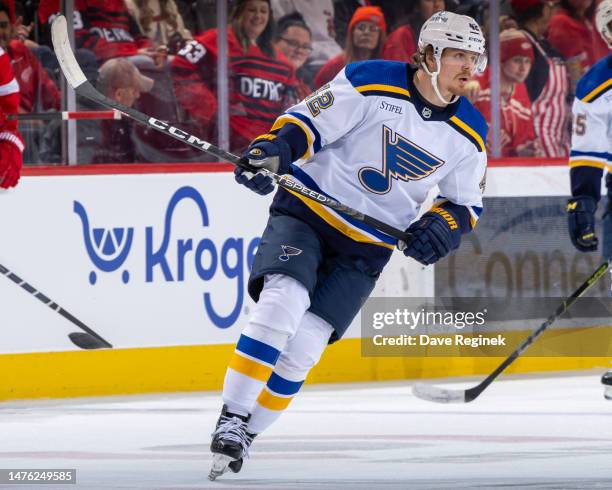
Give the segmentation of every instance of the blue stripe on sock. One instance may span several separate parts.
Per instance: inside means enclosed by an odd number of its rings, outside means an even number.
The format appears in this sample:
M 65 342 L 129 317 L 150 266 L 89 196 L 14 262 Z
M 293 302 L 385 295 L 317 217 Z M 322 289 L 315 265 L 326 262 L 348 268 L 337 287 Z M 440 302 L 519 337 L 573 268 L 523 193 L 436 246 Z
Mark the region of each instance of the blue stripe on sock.
M 280 395 L 287 395 L 287 396 L 296 394 L 300 389 L 304 381 L 295 382 L 287 380 L 273 372 L 270 377 L 267 383 L 267 387 L 272 391 Z
M 281 352 L 269 345 L 257 340 L 242 334 L 236 347 L 237 350 L 254 358 L 271 365 L 275 365 Z

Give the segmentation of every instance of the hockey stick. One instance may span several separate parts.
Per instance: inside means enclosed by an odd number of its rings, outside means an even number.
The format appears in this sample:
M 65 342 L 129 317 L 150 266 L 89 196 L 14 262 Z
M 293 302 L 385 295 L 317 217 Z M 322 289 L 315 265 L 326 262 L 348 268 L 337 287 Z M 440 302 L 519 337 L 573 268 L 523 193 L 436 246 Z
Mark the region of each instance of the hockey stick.
M 0 263 L 0 273 L 28 292 L 62 316 L 83 330 L 83 332 L 71 332 L 68 336 L 73 343 L 80 348 L 89 350 L 91 349 L 112 348 L 112 345 L 82 322 L 45 295 L 4 266 Z
M 528 337 L 524 340 L 522 344 L 508 357 L 488 376 L 479 384 L 471 388 L 465 390 L 457 389 L 448 389 L 420 383 L 413 386 L 413 394 L 419 398 L 429 401 L 440 403 L 466 403 L 474 400 L 511 364 L 551 325 L 573 305 L 577 299 L 584 295 L 606 272 L 612 264 L 612 259 L 609 259 L 598 267 L 584 283 L 559 305 L 555 312 Z
M 132 108 L 128 107 L 105 96 L 94 88 L 85 76 L 77 62 L 69 42 L 67 29 L 66 18 L 60 15 L 53 22 L 51 28 L 53 47 L 64 75 L 77 94 L 88 98 L 102 105 L 115 109 L 146 126 L 157 130 L 173 138 L 184 142 L 193 147 L 251 171 L 253 169 L 241 163 L 239 157 L 197 137 L 158 119 L 146 115 Z M 399 240 L 406 242 L 409 237 L 405 232 L 347 206 L 325 195 L 310 189 L 284 175 L 280 175 L 264 170 L 267 175 L 280 187 L 303 196 L 379 230 Z

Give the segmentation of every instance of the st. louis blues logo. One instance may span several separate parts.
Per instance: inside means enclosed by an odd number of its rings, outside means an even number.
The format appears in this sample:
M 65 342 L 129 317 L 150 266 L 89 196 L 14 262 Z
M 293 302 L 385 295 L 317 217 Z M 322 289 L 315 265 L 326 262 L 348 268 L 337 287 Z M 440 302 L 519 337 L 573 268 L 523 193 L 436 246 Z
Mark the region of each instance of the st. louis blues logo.
M 303 251 L 300 249 L 287 245 L 281 245 L 281 246 L 283 253 L 279 256 L 279 260 L 283 261 L 287 261 L 289 260 L 291 256 L 296 256 L 300 255 Z
M 90 229 L 88 217 L 84 207 L 78 201 L 74 201 L 74 212 L 78 215 L 81 220 L 85 245 L 88 255 L 95 267 L 105 272 L 112 272 L 120 268 L 126 260 L 131 248 L 134 232 L 133 228 L 114 228 L 110 229 L 102 228 L 96 228 Z M 91 285 L 95 284 L 97 280 L 96 272 L 92 271 L 89 276 L 89 281 Z M 125 269 L 122 274 L 122 281 L 127 284 L 129 280 L 129 272 Z
M 364 167 L 359 170 L 359 179 L 364 188 L 376 194 L 387 194 L 391 189 L 393 179 L 405 181 L 421 179 L 436 171 L 445 162 L 389 128 L 383 125 L 383 166 L 381 170 L 371 167 Z

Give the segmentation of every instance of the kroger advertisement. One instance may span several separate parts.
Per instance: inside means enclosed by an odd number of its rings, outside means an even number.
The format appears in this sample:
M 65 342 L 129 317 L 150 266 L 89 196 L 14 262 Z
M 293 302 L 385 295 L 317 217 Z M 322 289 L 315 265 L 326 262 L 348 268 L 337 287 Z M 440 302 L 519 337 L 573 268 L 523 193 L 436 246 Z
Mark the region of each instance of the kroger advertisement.
M 24 178 L 19 191 L 0 195 L 0 205 L 3 210 L 2 246 L 0 252 L 0 263 L 119 347 L 229 342 L 228 329 L 244 320 L 252 304 L 246 293 L 248 271 L 265 224 L 270 199 L 262 198 L 237 187 L 227 173 L 193 174 L 69 176 Z M 79 329 L 5 278 L 0 278 L 0 306 L 3 312 L 0 333 L 0 352 L 72 349 L 64 334 Z

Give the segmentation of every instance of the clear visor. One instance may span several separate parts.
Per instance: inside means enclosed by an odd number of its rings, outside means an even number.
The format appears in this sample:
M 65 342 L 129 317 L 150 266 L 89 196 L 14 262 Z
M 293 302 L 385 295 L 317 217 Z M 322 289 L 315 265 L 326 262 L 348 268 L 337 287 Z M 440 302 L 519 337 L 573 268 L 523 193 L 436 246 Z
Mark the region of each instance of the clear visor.
M 464 66 L 469 63 L 471 74 L 479 73 L 479 74 L 484 72 L 487 66 L 488 58 L 485 53 L 481 54 L 473 51 L 463 50 L 457 50 L 445 57 L 445 62 L 457 66 Z
M 484 72 L 487 66 L 488 62 L 488 57 L 486 53 L 482 53 L 484 54 L 478 54 L 478 58 L 477 58 L 474 70 L 474 72 L 480 74 Z

